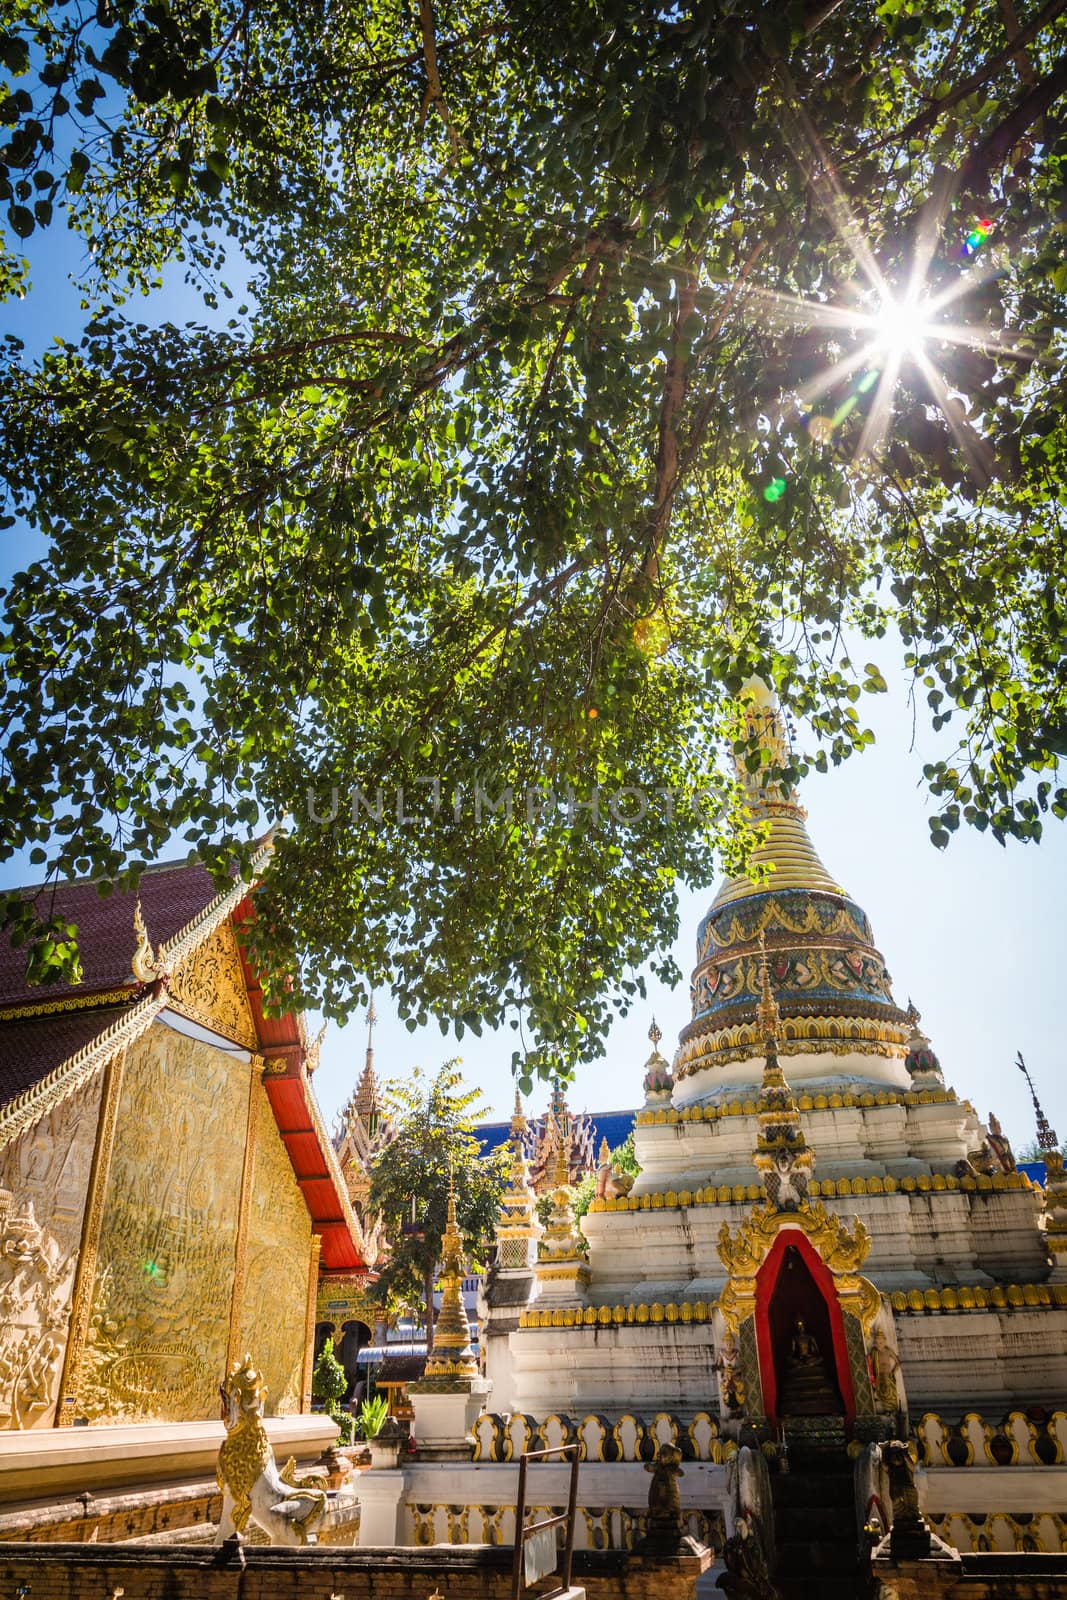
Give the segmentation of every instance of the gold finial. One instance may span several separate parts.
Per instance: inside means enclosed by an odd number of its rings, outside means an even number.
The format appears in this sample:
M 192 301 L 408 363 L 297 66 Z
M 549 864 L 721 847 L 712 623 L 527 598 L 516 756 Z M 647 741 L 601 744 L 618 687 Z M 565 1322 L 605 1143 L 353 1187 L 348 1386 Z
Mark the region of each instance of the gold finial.
M 765 1041 L 772 1044 L 778 1039 L 781 1020 L 779 1007 L 771 989 L 765 938 L 762 929 L 759 938 L 759 966 L 761 989 L 761 996 L 757 1011 L 757 1020 Z
M 654 1015 L 647 1035 L 653 1046 L 653 1053 L 657 1053 L 659 1044 L 662 1037 L 662 1033 L 657 1024 Z
M 600 1147 L 598 1154 L 598 1165 L 602 1166 L 608 1163 L 611 1158 L 611 1151 L 605 1136 L 602 1136 Z
M 133 924 L 137 943 L 131 964 L 134 977 L 141 982 L 152 981 L 159 976 L 158 958 L 154 953 L 148 935 L 142 912 L 139 897 L 135 904 Z

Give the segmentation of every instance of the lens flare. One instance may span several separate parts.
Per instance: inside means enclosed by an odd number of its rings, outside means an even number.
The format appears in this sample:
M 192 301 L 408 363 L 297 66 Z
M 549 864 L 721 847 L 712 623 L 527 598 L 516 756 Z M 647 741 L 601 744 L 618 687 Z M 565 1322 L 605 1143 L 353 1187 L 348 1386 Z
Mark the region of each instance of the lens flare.
M 960 251 L 960 256 L 966 258 L 972 258 L 987 240 L 994 226 L 993 220 L 988 219 L 981 219 L 965 239 Z
M 770 503 L 774 503 L 780 500 L 786 494 L 787 484 L 784 478 L 777 477 L 773 479 L 763 491 L 763 498 Z

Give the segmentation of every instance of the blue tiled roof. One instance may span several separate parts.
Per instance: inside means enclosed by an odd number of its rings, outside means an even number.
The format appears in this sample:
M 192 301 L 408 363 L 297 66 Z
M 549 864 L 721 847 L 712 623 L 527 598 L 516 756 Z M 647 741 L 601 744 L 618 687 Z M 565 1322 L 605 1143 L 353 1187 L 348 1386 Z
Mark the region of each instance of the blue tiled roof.
M 594 1128 L 594 1142 L 598 1149 L 601 1138 L 605 1138 L 612 1150 L 623 1144 L 634 1127 L 636 1115 L 636 1109 L 599 1113 L 587 1113 Z M 488 1154 L 501 1146 L 510 1137 L 510 1119 L 506 1121 L 482 1123 L 473 1130 L 481 1142 L 484 1154 Z

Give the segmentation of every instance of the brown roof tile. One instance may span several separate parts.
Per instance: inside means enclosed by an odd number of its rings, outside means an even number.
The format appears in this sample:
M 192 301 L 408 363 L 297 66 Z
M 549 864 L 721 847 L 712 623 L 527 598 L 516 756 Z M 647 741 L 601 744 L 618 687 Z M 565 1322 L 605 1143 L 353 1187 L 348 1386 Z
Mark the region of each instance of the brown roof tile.
M 128 1004 L 82 1009 L 37 1017 L 6 1020 L 0 1027 L 0 1108 L 34 1085 L 95 1038 L 128 1010 Z
M 94 880 L 80 880 L 41 890 L 25 890 L 26 897 L 38 896 L 38 913 L 45 918 L 54 910 L 76 924 L 84 980 L 78 985 L 29 986 L 25 980 L 26 950 L 12 948 L 7 931 L 0 932 L 0 1006 L 36 1004 L 59 998 L 88 996 L 96 991 L 121 988 L 134 983 L 131 964 L 135 949 L 134 910 L 139 896 L 148 936 L 154 948 L 170 940 L 216 897 L 215 885 L 204 866 L 183 864 L 152 867 L 144 872 L 137 891 L 101 898 Z

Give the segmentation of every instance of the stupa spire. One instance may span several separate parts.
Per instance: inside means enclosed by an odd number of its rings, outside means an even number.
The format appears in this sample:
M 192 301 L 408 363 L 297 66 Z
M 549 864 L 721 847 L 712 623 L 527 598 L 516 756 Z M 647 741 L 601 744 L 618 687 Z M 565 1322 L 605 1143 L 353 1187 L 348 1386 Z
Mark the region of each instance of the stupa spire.
M 815 1158 L 805 1139 L 797 1105 L 778 1059 L 777 1047 L 781 1029 L 780 1012 L 771 987 L 766 945 L 761 931 L 759 942 L 760 999 L 757 1018 L 764 1045 L 764 1065 L 760 1095 L 757 1104 L 759 1127 L 757 1146 L 753 1160 L 770 1202 L 777 1210 L 791 1211 L 807 1204 L 809 1181 Z
M 450 1165 L 446 1226 L 442 1239 L 440 1274 L 443 1288 L 441 1309 L 435 1326 L 432 1349 L 425 1366 L 425 1378 L 477 1377 L 478 1365 L 472 1346 L 470 1327 L 462 1292 L 464 1265 L 463 1241 L 457 1222 L 453 1173 Z
M 510 1126 L 511 1161 L 506 1186 L 501 1199 L 496 1233 L 498 1269 L 527 1269 L 536 1258 L 536 1241 L 541 1231 L 536 1212 L 536 1197 L 530 1184 L 528 1165 L 524 1152 L 524 1138 L 527 1128 L 520 1092 L 516 1086 L 514 1110 Z
M 758 676 L 746 682 L 740 694 L 747 737 L 737 758 L 738 775 L 745 788 L 755 823 L 769 823 L 767 838 L 752 851 L 752 863 L 772 867 L 768 888 L 825 891 L 839 895 L 845 893 L 824 866 L 807 832 L 805 811 L 793 790 L 767 775 L 767 769 L 788 766 L 792 748 L 776 693 Z M 712 910 L 757 892 L 748 873 L 726 880 L 718 891 Z M 749 772 L 744 759 L 755 742 L 762 759 L 755 772 Z

